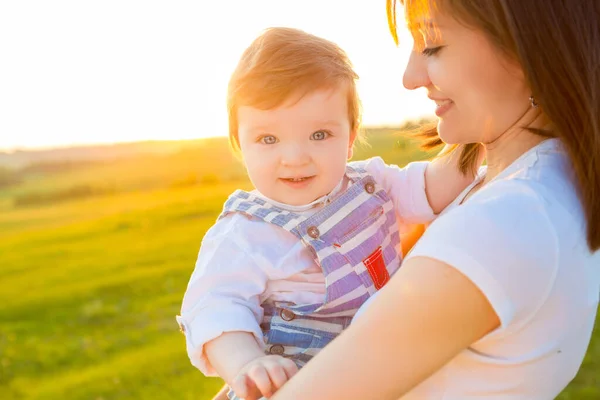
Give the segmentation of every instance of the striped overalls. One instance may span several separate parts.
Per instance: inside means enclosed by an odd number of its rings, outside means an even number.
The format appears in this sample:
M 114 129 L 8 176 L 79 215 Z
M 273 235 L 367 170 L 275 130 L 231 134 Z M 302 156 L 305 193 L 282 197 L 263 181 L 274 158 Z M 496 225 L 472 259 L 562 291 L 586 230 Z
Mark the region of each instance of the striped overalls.
M 357 162 L 346 168 L 346 175 L 350 182 L 347 189 L 309 218 L 282 209 L 250 193 L 238 190 L 229 197 L 219 218 L 236 211 L 278 226 L 292 233 L 310 249 L 324 273 L 326 284 L 325 302 L 315 304 L 263 303 L 264 316 L 261 326 L 268 354 L 282 355 L 293 360 L 300 368 L 348 326 L 359 307 L 374 293 L 384 285 L 400 265 L 400 241 L 395 212 L 392 202 L 388 195 Z M 235 395 L 230 392 L 229 399 L 236 399 Z

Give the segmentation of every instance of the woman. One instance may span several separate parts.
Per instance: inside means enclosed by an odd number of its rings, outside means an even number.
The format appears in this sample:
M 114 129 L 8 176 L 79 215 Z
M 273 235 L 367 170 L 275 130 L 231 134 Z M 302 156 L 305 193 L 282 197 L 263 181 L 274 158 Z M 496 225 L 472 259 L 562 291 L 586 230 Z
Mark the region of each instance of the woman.
M 476 181 L 434 221 L 406 258 L 402 268 L 356 318 L 353 324 L 292 378 L 272 399 L 530 399 L 553 399 L 567 386 L 579 369 L 590 340 L 598 304 L 600 281 L 600 150 L 600 6 L 598 0 L 479 0 L 429 1 L 406 0 L 403 8 L 416 44 L 403 78 L 407 89 L 425 88 L 437 107 L 439 137 L 447 143 L 483 143 L 487 153 L 487 169 L 482 169 Z M 392 31 L 396 33 L 395 0 L 388 0 L 388 16 Z

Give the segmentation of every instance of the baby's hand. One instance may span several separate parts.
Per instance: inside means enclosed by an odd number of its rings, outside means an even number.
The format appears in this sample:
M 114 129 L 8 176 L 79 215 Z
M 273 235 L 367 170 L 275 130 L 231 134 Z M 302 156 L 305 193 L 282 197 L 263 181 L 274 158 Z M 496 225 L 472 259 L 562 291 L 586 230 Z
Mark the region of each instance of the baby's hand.
M 288 380 L 298 371 L 296 364 L 290 360 L 278 355 L 268 355 L 254 359 L 244 366 L 233 381 L 230 388 L 235 392 L 237 396 L 246 400 L 257 400 L 264 396 L 268 398 L 272 395 Z

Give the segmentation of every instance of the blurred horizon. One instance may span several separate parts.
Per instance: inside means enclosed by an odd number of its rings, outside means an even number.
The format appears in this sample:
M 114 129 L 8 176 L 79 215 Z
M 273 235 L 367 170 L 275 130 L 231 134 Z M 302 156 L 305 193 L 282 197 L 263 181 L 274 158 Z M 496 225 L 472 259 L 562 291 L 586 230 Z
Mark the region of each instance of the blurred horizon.
M 223 135 L 185 139 L 156 139 L 138 140 L 126 142 L 100 143 L 87 143 L 70 146 L 55 146 L 7 150 L 0 150 L 0 188 L 12 171 L 17 174 L 22 170 L 54 168 L 58 165 L 65 167 L 76 168 L 82 164 L 117 161 L 118 162 L 128 158 L 134 158 L 142 156 L 163 157 L 187 151 L 191 148 L 199 148 L 215 146 L 217 142 L 220 149 L 224 144 L 230 154 L 226 157 L 233 156 L 227 136 Z M 401 125 L 372 127 L 363 125 L 362 129 L 366 142 L 355 147 L 359 148 L 372 146 L 369 137 L 378 141 L 379 132 L 386 132 L 393 135 L 397 135 L 399 141 L 407 130 L 413 130 L 419 126 L 432 122 L 430 118 L 424 118 L 408 120 Z M 201 160 L 197 160 L 201 164 L 205 163 Z
M 58 151 L 71 149 L 95 147 L 107 147 L 123 145 L 133 145 L 154 142 L 178 142 L 176 141 L 186 142 L 207 139 L 227 138 L 227 133 L 223 134 L 217 134 L 210 136 L 203 136 L 184 138 L 161 138 L 135 139 L 119 141 L 110 141 L 86 142 L 66 144 L 56 144 L 25 146 L 18 146 L 10 148 L 4 148 L 0 147 L 0 155 L 9 155 L 24 152 L 31 152 Z M 414 123 L 418 121 L 427 120 L 429 116 L 425 115 L 418 118 L 407 118 L 399 123 L 395 124 L 369 125 L 362 125 L 362 129 L 366 131 L 371 130 L 400 130 L 404 126 Z

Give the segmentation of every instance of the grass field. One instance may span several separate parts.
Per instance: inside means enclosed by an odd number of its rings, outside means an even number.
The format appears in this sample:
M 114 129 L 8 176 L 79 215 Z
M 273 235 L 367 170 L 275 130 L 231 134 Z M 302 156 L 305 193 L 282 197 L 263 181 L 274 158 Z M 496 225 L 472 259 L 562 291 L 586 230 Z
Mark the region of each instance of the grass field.
M 230 154 L 225 138 L 188 142 L 169 153 L 143 153 L 110 161 L 37 164 L 17 171 L 5 170 L 10 175 L 0 192 L 0 400 L 65 399 L 81 400 L 136 399 L 209 399 L 222 384 L 219 379 L 206 379 L 190 365 L 185 352 L 184 338 L 178 330 L 175 319 L 203 234 L 214 221 L 227 195 L 236 188 L 250 188 L 241 166 Z M 417 150 L 412 143 L 385 130 L 372 131 L 369 136 L 370 147 L 360 147 L 354 158 L 360 159 L 377 154 L 389 162 L 403 165 L 412 160 L 427 158 L 427 154 Z M 559 399 L 600 399 L 600 331 L 597 327 L 585 362 L 577 377 Z

